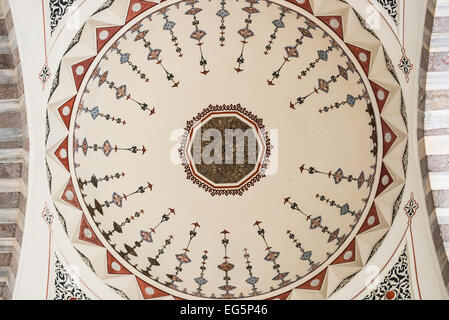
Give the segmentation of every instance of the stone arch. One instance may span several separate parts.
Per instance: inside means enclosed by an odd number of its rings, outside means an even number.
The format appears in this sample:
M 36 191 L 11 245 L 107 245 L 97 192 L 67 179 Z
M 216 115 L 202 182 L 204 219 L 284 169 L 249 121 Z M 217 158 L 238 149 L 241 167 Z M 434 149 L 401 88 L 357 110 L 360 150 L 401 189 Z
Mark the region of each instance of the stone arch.
M 0 299 L 11 299 L 17 270 L 22 239 L 24 218 L 26 206 L 28 173 L 28 153 L 29 149 L 24 90 L 19 54 L 11 11 L 7 0 L 0 0 L 0 7 Z
M 418 137 L 419 155 L 427 210 L 429 215 L 431 231 L 443 277 L 446 286 L 449 291 L 449 263 L 448 259 L 449 245 L 449 81 L 444 77 L 444 73 L 449 71 L 449 50 L 448 41 L 444 41 L 449 35 L 449 16 L 445 16 L 439 4 L 445 1 L 429 0 L 425 21 L 420 69 L 420 87 L 419 92 L 417 136 Z

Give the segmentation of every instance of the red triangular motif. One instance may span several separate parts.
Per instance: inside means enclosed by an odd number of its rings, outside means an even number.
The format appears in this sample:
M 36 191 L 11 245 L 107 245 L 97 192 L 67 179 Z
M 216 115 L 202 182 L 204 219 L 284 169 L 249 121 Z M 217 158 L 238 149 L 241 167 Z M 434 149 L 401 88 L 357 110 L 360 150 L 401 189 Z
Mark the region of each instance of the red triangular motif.
M 135 17 L 146 10 L 156 5 L 158 3 L 153 2 L 149 2 L 138 0 L 131 0 L 127 15 L 126 22 L 127 23 Z
M 72 65 L 72 71 L 74 80 L 77 90 L 79 89 L 87 71 L 92 62 L 95 58 L 96 57 L 92 57 L 92 58 L 87 59 L 78 63 L 74 65 Z
M 378 187 L 376 194 L 376 197 L 380 194 L 386 189 L 393 183 L 393 179 L 391 175 L 387 169 L 384 163 L 382 165 L 380 179 Z
M 327 270 L 327 268 L 320 273 L 316 276 L 305 283 L 297 287 L 297 289 L 317 290 L 321 290 L 322 286 Z
M 352 52 L 355 56 L 359 62 L 361 64 L 362 68 L 367 76 L 369 75 L 371 56 L 371 52 L 365 49 L 349 44 L 347 44 L 348 47 Z
M 129 271 L 119 262 L 111 255 L 109 251 L 107 253 L 107 270 L 109 274 L 131 274 L 131 272 Z
M 142 280 L 136 277 L 137 282 L 141 292 L 144 299 L 150 299 L 164 296 L 168 296 L 169 294 L 155 287 L 150 285 Z
M 59 146 L 56 150 L 54 154 L 65 168 L 69 171 L 68 152 L 68 137 L 66 137 Z
M 95 245 L 103 247 L 102 243 L 101 242 L 95 234 L 93 230 L 89 224 L 84 214 L 83 213 L 82 219 L 80 225 L 80 229 L 78 237 L 78 239 Z
M 112 27 L 108 27 L 98 28 L 96 30 L 97 48 L 97 52 L 99 52 L 104 46 L 115 34 L 119 29 L 120 31 L 121 26 L 116 26 Z
M 304 3 L 300 3 L 300 1 L 294 0 L 287 0 L 287 1 L 300 7 L 313 14 L 312 7 L 311 9 L 310 1 L 308 0 L 303 0 L 302 2 Z
M 341 16 L 319 16 L 318 18 L 332 29 L 342 40 L 344 39 L 343 28 L 343 22 Z
M 378 214 L 374 202 L 362 226 L 358 232 L 357 234 L 360 234 L 375 227 L 380 224 L 380 222 Z
M 270 300 L 286 300 L 291 293 L 292 290 L 288 291 L 284 293 L 269 299 Z
M 76 98 L 76 96 L 75 96 L 69 100 L 60 107 L 57 109 L 60 116 L 67 128 L 68 129 L 69 129 L 71 116 L 72 115 L 73 105 Z
M 388 98 L 390 93 L 385 89 L 374 82 L 372 81 L 370 81 L 374 94 L 376 98 L 377 103 L 379 110 L 380 113 L 382 113 L 383 109 Z
M 72 181 L 72 179 L 70 179 L 67 184 L 61 197 L 62 200 L 71 205 L 81 210 L 81 208 L 76 195 L 74 187 Z
M 381 121 L 383 136 L 383 158 L 387 154 L 391 147 L 393 145 L 397 138 L 397 136 L 394 132 L 382 118 Z
M 346 249 L 332 262 L 332 265 L 337 264 L 339 264 L 353 262 L 355 261 L 355 239 L 352 240 L 352 241 Z

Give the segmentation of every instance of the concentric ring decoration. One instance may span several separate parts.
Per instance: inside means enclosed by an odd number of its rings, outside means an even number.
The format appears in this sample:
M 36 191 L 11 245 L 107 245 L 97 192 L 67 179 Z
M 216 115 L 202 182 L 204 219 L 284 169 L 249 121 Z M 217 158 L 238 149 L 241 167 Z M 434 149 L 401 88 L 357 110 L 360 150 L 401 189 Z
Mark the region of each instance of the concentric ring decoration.
M 48 120 L 49 128 L 46 151 L 51 196 L 72 244 L 99 278 L 126 297 L 132 299 L 248 298 L 275 299 L 326 299 L 350 277 L 362 269 L 369 259 L 375 247 L 388 231 L 391 226 L 395 209 L 405 182 L 403 159 L 407 143 L 407 131 L 402 110 L 401 88 L 391 71 L 381 42 L 363 26 L 351 7 L 341 0 L 302 0 L 276 1 L 250 0 L 245 3 L 237 2 L 235 6 L 250 6 L 245 11 L 251 14 L 271 5 L 279 6 L 282 12 L 295 12 L 307 21 L 314 21 L 309 26 L 317 25 L 341 47 L 360 74 L 360 80 L 366 85 L 367 93 L 360 99 L 366 99 L 372 107 L 376 124 L 377 154 L 376 169 L 371 178 L 346 176 L 341 170 L 324 172 L 333 182 L 345 180 L 371 184 L 374 191 L 369 193 L 364 210 L 354 214 L 357 218 L 353 228 L 346 234 L 333 233 L 321 224 L 321 215 L 318 220 L 305 213 L 307 223 L 329 234 L 329 239 L 338 242 L 337 250 L 320 264 L 311 264 L 310 273 L 285 281 L 288 272 L 281 272 L 276 260 L 280 253 L 268 246 L 264 263 L 274 261 L 275 278 L 264 281 L 251 273 L 249 278 L 241 282 L 253 285 L 253 290 L 239 295 L 229 276 L 234 266 L 226 255 L 227 245 L 234 234 L 224 229 L 217 242 L 225 251 L 224 261 L 214 260 L 212 254 L 206 251 L 195 254 L 196 260 L 189 258 L 189 241 L 186 247 L 179 243 L 178 250 L 184 247 L 184 253 L 177 254 L 170 268 L 177 271 L 166 276 L 172 281 L 160 280 L 148 272 L 158 261 L 149 259 L 151 267 L 145 271 L 130 258 L 144 242 L 152 242 L 156 231 L 141 231 L 142 240 L 134 245 L 125 245 L 125 251 L 108 242 L 108 238 L 142 215 L 143 211 L 138 210 L 121 224 L 116 222 L 112 231 L 107 232 L 96 219 L 104 214 L 110 206 L 121 208 L 128 198 L 137 194 L 152 194 L 158 185 L 146 180 L 134 193 L 114 193 L 112 200 L 103 204 L 96 200 L 86 204 L 83 199 L 83 185 L 124 178 L 124 172 L 106 175 L 104 179 L 97 178 L 83 181 L 77 173 L 79 165 L 77 158 L 80 154 L 101 153 L 108 160 L 111 153 L 124 152 L 150 158 L 153 148 L 149 145 L 116 146 L 108 140 L 91 142 L 89 138 L 82 142 L 76 135 L 79 125 L 77 118 L 83 112 L 102 117 L 118 128 L 130 126 L 130 122 L 92 109 L 82 103 L 83 96 L 90 91 L 89 82 L 97 79 L 115 92 L 117 100 L 134 102 L 143 112 L 142 116 L 154 121 L 159 112 L 130 94 L 126 86 L 115 84 L 98 66 L 112 48 L 124 59 L 130 59 L 113 45 L 126 39 L 132 31 L 145 37 L 137 23 L 157 12 L 166 18 L 165 8 L 172 6 L 197 9 L 189 13 L 196 21 L 202 1 L 166 1 L 159 3 L 140 0 L 117 0 L 87 20 L 79 36 L 62 59 L 57 84 L 48 104 Z M 185 219 L 191 241 L 204 230 L 201 222 L 167 203 L 160 225 L 171 219 Z M 180 47 L 197 39 L 199 48 L 209 48 L 201 42 L 206 32 L 197 27 L 190 39 L 178 39 L 172 34 L 173 49 L 181 59 L 191 59 L 198 67 L 198 57 L 190 57 Z M 192 262 L 197 263 L 198 277 L 194 279 L 199 288 L 195 293 L 174 284 L 182 283 L 181 274 L 185 264 Z M 291 211 L 303 213 L 294 194 L 286 194 L 271 201 L 278 203 L 279 214 L 291 215 Z M 204 296 L 202 288 L 208 284 L 205 275 L 216 264 L 225 280 L 220 288 Z M 292 100 L 299 94 L 295 93 L 284 102 L 285 109 L 295 115 L 301 107 L 302 99 Z M 200 70 L 197 75 L 207 79 L 214 71 L 213 66 L 208 64 L 201 51 Z M 173 91 L 188 81 L 182 74 L 176 78 L 163 67 Z M 270 234 L 270 229 L 261 221 L 255 219 L 254 225 L 249 225 L 253 234 L 256 229 L 266 243 L 265 233 Z M 212 44 L 226 49 L 228 38 L 233 37 L 228 24 L 226 38 L 219 38 L 218 29 L 208 31 L 207 35 L 213 37 L 215 30 L 220 43 Z M 322 173 L 317 169 L 298 162 L 297 179 L 304 173 Z M 243 48 L 253 35 L 247 24 L 245 28 L 235 30 L 243 39 Z M 243 74 L 251 72 L 250 64 L 239 58 L 235 71 Z M 253 264 L 251 249 L 244 248 L 242 266 Z M 148 58 L 161 65 L 160 49 L 151 49 Z M 224 25 L 231 3 L 226 3 L 217 19 Z M 254 285 L 259 280 L 269 289 L 269 281 L 274 281 L 270 289 L 259 291 Z M 162 253 L 174 240 L 169 236 L 161 242 Z M 250 193 L 269 181 L 268 177 L 262 180 L 244 194 Z M 335 202 L 317 193 L 317 199 L 335 206 Z M 149 78 L 142 69 L 137 71 L 143 83 Z M 167 18 L 165 31 L 172 31 L 174 23 Z M 122 60 L 134 71 L 139 68 L 129 60 Z M 276 31 L 283 27 L 283 21 L 275 20 Z M 293 231 L 289 230 L 287 236 L 298 244 Z M 302 250 L 304 259 L 310 261 L 310 255 L 297 245 Z M 294 58 L 294 51 L 287 51 L 288 57 Z M 273 79 L 267 79 L 269 89 L 273 85 Z M 199 106 L 195 114 L 207 106 Z M 272 48 L 267 46 L 267 56 Z M 200 270 L 200 265 L 209 267 Z M 317 94 L 322 88 L 315 88 Z

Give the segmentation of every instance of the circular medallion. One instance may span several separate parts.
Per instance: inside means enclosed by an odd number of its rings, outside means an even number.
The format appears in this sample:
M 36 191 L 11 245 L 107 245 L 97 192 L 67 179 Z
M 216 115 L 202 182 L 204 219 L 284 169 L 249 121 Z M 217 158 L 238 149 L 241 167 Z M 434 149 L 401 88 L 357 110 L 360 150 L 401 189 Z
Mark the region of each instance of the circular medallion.
M 240 195 L 263 177 L 268 165 L 271 147 L 270 140 L 263 125 L 263 121 L 239 105 L 224 105 L 220 106 L 210 106 L 197 115 L 193 120 L 188 122 L 183 137 L 181 146 L 179 150 L 188 179 L 213 195 Z

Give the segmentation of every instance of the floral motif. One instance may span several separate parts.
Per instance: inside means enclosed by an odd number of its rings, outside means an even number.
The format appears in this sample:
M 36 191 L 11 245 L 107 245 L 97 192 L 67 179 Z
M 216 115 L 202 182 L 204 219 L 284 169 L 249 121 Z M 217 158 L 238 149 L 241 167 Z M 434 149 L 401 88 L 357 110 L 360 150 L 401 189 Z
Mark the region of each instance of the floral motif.
M 45 204 L 45 206 L 42 212 L 42 216 L 46 224 L 51 228 L 52 224 L 54 220 L 54 216 L 52 212 L 51 212 L 47 206 L 47 204 Z
M 404 50 L 403 49 L 403 54 L 398 65 L 398 66 L 404 74 L 407 82 L 409 82 L 409 76 L 411 72 L 414 68 L 414 66 L 411 62 L 411 61 L 406 54 Z
M 43 66 L 40 72 L 39 72 L 38 76 L 42 84 L 42 87 L 45 88 L 46 83 L 47 83 L 51 76 L 50 68 L 49 67 L 47 61 L 46 61 Z
M 75 0 L 51 0 L 49 1 L 50 11 L 50 27 L 51 33 L 52 35 L 54 31 L 57 27 L 59 23 L 67 12 L 72 4 L 73 4 Z
M 398 23 L 399 13 L 398 9 L 398 5 L 397 0 L 377 0 L 377 1 L 385 10 L 388 14 L 394 21 L 397 25 Z
M 368 295 L 363 300 L 411 300 L 412 296 L 410 288 L 410 282 L 407 252 L 407 247 L 405 247 L 398 260 L 381 283 Z
M 415 199 L 414 198 L 414 193 L 411 193 L 410 198 L 404 207 L 405 214 L 407 215 L 409 219 L 413 218 L 413 217 L 416 213 L 419 207 L 419 205 Z
M 79 286 L 69 271 L 65 269 L 63 264 L 55 253 L 56 262 L 55 260 L 55 278 L 54 282 L 55 288 L 55 295 L 54 300 L 91 300 L 83 291 Z

